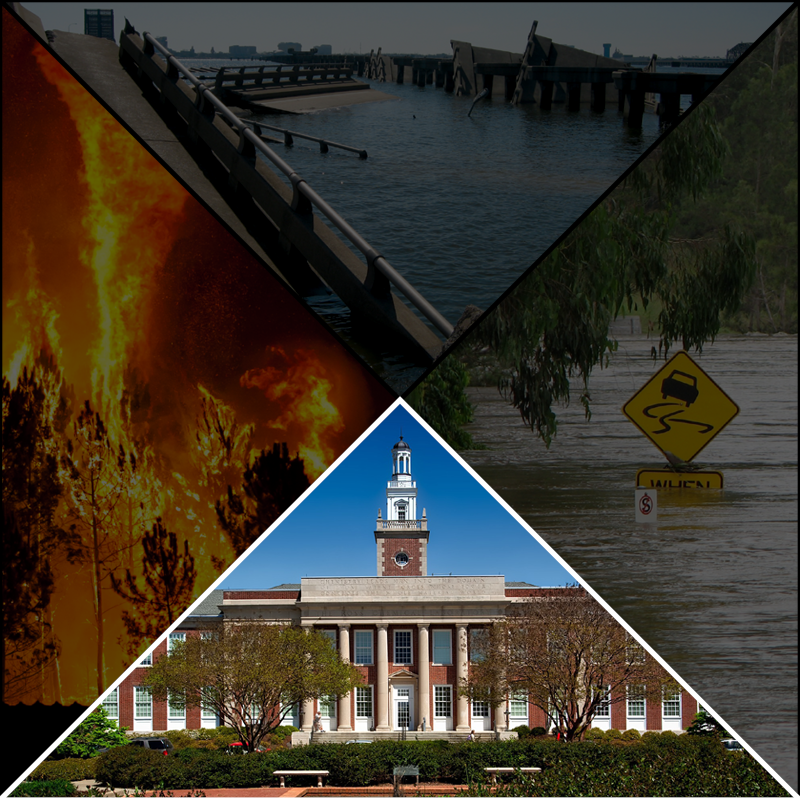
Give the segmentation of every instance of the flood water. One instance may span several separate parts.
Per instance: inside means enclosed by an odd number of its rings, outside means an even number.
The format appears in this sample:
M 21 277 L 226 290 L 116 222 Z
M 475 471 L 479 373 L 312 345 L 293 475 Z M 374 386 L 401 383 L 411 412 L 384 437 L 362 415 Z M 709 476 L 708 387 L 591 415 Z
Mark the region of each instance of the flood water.
M 549 451 L 522 423 L 518 414 L 493 388 L 469 388 L 469 398 L 476 406 L 474 423 L 467 428 L 476 440 L 491 448 L 460 453 L 491 486 L 663 657 L 679 676 L 787 781 L 797 789 L 798 521 L 797 427 L 798 349 L 796 336 L 722 336 L 695 360 L 740 407 L 740 413 L 694 460 L 724 474 L 724 490 L 658 491 L 658 524 L 635 523 L 634 488 L 638 468 L 666 469 L 665 457 L 623 415 L 620 409 L 657 369 L 649 357 L 652 339 L 624 336 L 608 367 L 591 377 L 592 419 L 586 423 L 578 401 L 559 415 L 559 432 Z

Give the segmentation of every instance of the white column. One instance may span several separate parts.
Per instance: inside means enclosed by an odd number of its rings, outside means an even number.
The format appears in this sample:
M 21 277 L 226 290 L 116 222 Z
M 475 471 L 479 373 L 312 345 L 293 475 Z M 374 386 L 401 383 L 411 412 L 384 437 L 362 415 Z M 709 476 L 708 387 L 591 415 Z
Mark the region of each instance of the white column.
M 339 698 L 338 705 L 338 721 L 337 730 L 342 731 L 352 731 L 351 716 L 351 692 Z M 339 651 L 341 659 L 345 662 L 350 663 L 350 638 L 349 636 L 350 624 L 339 624 Z
M 419 692 L 417 724 L 421 725 L 424 717 L 426 723 L 425 728 L 432 731 L 432 722 L 430 710 L 430 666 L 429 643 L 429 624 L 418 624 L 418 660 Z
M 392 729 L 389 723 L 389 694 L 388 671 L 388 624 L 382 623 L 377 625 L 377 684 L 376 688 L 377 706 L 376 731 L 388 731 Z
M 312 697 L 303 701 L 302 706 L 302 712 L 301 731 L 310 732 L 313 728 L 314 706 L 314 701 Z M 301 623 L 301 628 L 305 633 L 309 633 L 313 630 L 313 626 L 311 624 Z
M 453 688 L 457 698 L 457 720 L 455 730 L 468 732 L 470 728 L 469 719 L 469 700 L 458 693 L 458 689 L 467 678 L 468 670 L 467 635 L 467 624 L 458 624 L 456 628 L 456 679 L 457 685 Z

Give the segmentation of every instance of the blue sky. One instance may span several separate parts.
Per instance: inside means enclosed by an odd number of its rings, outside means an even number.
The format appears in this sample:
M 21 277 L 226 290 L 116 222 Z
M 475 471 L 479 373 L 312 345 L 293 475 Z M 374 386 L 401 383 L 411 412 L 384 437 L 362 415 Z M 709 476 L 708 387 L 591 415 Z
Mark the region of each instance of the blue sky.
M 571 574 L 493 498 L 456 458 L 450 455 L 405 408 L 398 407 L 371 432 L 341 464 L 316 483 L 313 492 L 233 572 L 227 575 L 217 588 L 264 589 L 283 583 L 299 583 L 301 577 L 375 576 L 377 571 L 374 532 L 379 507 L 386 515 L 386 484 L 392 473 L 391 449 L 401 434 L 412 449 L 412 476 L 418 485 L 417 515 L 426 508 L 430 533 L 428 549 L 428 574 L 481 575 L 505 574 L 506 580 L 523 581 L 542 586 L 555 586 L 573 582 Z
M 764 32 L 791 4 L 766 2 L 704 3 L 367 3 L 140 3 L 106 2 L 91 6 L 114 10 L 117 34 L 128 17 L 137 30 L 168 37 L 170 48 L 226 51 L 230 45 L 255 45 L 259 51 L 273 51 L 281 41 L 299 42 L 303 48 L 329 43 L 335 52 L 366 52 L 381 47 L 384 52 L 451 53 L 450 39 L 468 41 L 480 46 L 522 53 L 533 19 L 538 19 L 540 35 L 602 55 L 602 43 L 610 43 L 626 54 L 670 56 L 724 56 L 727 49 L 742 41 L 751 42 Z M 41 18 L 45 28 L 82 33 L 84 3 L 31 3 L 22 4 Z

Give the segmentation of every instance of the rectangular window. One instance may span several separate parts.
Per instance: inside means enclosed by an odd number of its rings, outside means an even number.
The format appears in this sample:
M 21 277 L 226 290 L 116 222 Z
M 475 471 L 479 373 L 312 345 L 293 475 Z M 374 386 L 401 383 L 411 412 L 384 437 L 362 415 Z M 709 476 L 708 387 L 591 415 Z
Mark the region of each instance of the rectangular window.
M 357 630 L 354 632 L 355 650 L 355 663 L 361 665 L 373 665 L 373 639 L 371 630 Z
M 665 688 L 663 693 L 662 710 L 662 716 L 666 718 L 681 718 L 681 695 L 680 690 L 673 690 Z
M 451 630 L 434 629 L 432 632 L 433 644 L 433 664 L 449 665 L 452 664 Z
M 373 705 L 372 686 L 356 687 L 356 717 L 373 717 Z
M 170 633 L 168 639 L 168 644 L 167 651 L 169 654 L 172 650 L 175 642 L 181 642 L 185 641 L 186 635 L 184 631 L 180 633 Z
M 336 642 L 337 634 L 336 630 L 330 629 L 325 629 L 318 631 L 331 642 L 331 646 L 335 649 L 336 647 Z
M 441 718 L 447 718 L 452 717 L 452 691 L 450 686 L 434 686 L 434 717 Z
M 144 656 L 140 662 L 140 666 L 148 666 L 152 665 L 152 653 L 148 653 L 148 654 Z
M 516 693 L 511 696 L 509 703 L 509 713 L 511 717 L 523 717 L 527 718 L 528 714 L 528 704 L 527 695 L 524 693 Z
M 216 711 L 212 708 L 203 703 L 201 706 L 201 718 L 204 720 L 216 719 Z
M 117 688 L 108 693 L 102 702 L 102 706 L 110 719 L 119 720 L 119 708 L 118 697 L 119 689 Z
M 479 629 L 470 629 L 470 661 L 477 663 L 484 661 L 486 657 L 483 648 L 484 640 L 488 632 L 483 629 L 477 628 Z
M 319 712 L 322 717 L 332 718 L 336 716 L 336 698 L 332 695 L 321 696 L 319 703 Z
M 627 692 L 627 716 L 630 718 L 645 718 L 645 706 L 644 687 L 640 686 L 630 686 Z
M 171 720 L 185 719 L 185 706 L 180 706 L 173 703 L 173 695 L 168 694 L 168 718 Z
M 394 664 L 399 665 L 408 665 L 412 664 L 412 632 L 409 630 L 396 630 L 394 633 Z
M 134 712 L 135 718 L 143 719 L 152 717 L 152 697 L 149 687 L 134 686 Z
M 603 700 L 596 706 L 595 718 L 608 719 L 610 716 L 610 704 L 609 700 L 610 694 L 610 686 L 608 686 L 603 693 Z
M 484 701 L 472 700 L 472 716 L 475 717 L 481 717 L 481 718 L 489 716 L 489 705 L 488 701 Z
M 646 652 L 643 646 L 637 641 L 628 635 L 627 648 L 627 660 L 629 664 L 637 664 L 644 663 L 646 659 Z

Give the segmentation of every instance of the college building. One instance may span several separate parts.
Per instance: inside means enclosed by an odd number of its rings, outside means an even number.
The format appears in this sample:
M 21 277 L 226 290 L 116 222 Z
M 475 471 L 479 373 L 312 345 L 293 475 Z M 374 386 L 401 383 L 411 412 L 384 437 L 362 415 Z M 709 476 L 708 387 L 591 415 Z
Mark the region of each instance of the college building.
M 374 535 L 377 573 L 375 577 L 308 578 L 262 590 L 216 590 L 210 593 L 184 622 L 108 696 L 104 704 L 110 715 L 132 731 L 149 731 L 214 727 L 221 723 L 212 712 L 198 708 L 178 709 L 152 700 L 148 690 L 140 685 L 143 672 L 177 640 L 199 633 L 212 622 L 251 620 L 311 628 L 328 636 L 342 658 L 357 666 L 366 684 L 345 696 L 310 700 L 287 711 L 286 723 L 301 729 L 295 741 L 308 741 L 315 723 L 327 732 L 393 734 L 413 731 L 435 738 L 437 733 L 497 732 L 500 736 L 520 725 L 551 727 L 543 710 L 528 703 L 526 695 L 511 696 L 495 707 L 459 696 L 457 689 L 468 673 L 474 633 L 505 617 L 514 604 L 541 597 L 542 601 L 582 589 L 566 587 L 538 587 L 524 582 L 506 582 L 503 576 L 428 575 L 427 550 L 430 533 L 426 509 L 417 510 L 417 485 L 411 470 L 412 449 L 402 436 L 392 449 L 392 476 L 387 483 L 385 513 L 379 510 Z M 628 688 L 628 697 L 603 707 L 592 723 L 596 728 L 681 731 L 689 726 L 697 713 L 697 701 L 685 691 L 663 696 L 662 703 L 654 703 Z

